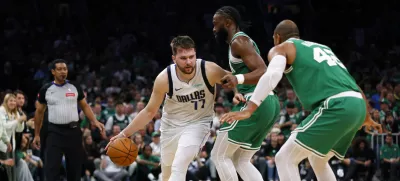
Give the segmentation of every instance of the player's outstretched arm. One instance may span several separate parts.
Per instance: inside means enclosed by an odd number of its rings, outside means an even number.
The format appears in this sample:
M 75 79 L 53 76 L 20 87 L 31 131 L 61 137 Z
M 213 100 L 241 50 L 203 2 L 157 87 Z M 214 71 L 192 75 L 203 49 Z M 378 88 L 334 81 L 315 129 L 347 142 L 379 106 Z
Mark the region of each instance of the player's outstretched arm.
M 135 133 L 137 131 L 145 127 L 152 119 L 155 115 L 159 109 L 164 99 L 166 94 L 168 91 L 168 79 L 167 75 L 166 70 L 163 70 L 157 77 L 154 83 L 153 90 L 149 101 L 145 108 L 141 111 L 138 114 L 124 130 L 122 130 L 120 134 L 110 139 L 110 142 L 120 137 L 128 137 Z

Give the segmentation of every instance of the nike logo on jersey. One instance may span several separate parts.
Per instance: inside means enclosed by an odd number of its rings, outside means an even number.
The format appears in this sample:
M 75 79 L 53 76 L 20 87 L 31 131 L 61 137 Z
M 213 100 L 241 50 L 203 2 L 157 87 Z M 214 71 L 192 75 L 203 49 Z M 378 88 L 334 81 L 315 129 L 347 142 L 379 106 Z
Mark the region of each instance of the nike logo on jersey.
M 176 87 L 175 90 L 176 91 L 178 91 L 182 89 L 182 88 L 177 89 Z

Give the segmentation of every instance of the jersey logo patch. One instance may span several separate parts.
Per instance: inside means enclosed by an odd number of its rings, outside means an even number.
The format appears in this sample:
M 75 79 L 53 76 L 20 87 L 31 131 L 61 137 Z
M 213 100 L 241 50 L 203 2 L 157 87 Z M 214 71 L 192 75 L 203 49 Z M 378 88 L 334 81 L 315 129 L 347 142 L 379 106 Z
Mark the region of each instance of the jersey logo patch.
M 182 89 L 182 88 L 177 89 L 176 87 L 175 90 L 176 91 L 178 91 Z
M 75 97 L 75 93 L 66 93 L 66 97 Z
M 196 88 L 199 87 L 200 87 L 204 84 L 196 84 L 192 86 Z

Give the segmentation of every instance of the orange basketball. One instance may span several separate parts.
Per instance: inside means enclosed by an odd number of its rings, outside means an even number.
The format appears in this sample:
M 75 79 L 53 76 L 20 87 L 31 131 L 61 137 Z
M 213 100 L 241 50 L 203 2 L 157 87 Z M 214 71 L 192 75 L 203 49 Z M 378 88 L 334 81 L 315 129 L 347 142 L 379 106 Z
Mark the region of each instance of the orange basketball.
M 138 149 L 134 142 L 130 139 L 128 138 L 119 138 L 115 140 L 109 145 L 107 152 L 108 157 L 109 156 L 113 163 L 120 166 L 128 166 L 134 162 L 135 161 L 138 154 Z

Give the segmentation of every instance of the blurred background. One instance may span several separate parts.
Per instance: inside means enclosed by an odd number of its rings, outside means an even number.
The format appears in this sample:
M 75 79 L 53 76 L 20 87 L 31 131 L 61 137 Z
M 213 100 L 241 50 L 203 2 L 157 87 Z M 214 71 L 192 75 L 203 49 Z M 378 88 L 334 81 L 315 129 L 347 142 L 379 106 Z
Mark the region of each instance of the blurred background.
M 38 151 L 30 148 L 34 128 L 32 119 L 35 109 L 35 102 L 38 91 L 42 85 L 53 80 L 50 70 L 50 62 L 57 58 L 65 59 L 68 63 L 69 74 L 68 79 L 76 82 L 82 87 L 93 110 L 100 121 L 108 125 L 106 137 L 100 135 L 88 122 L 86 117 L 81 113 L 81 127 L 84 137 L 83 142 L 86 152 L 86 158 L 82 180 L 103 180 L 95 176 L 98 171 L 128 171 L 123 181 L 129 180 L 136 181 L 149 173 L 141 173 L 140 163 L 135 163 L 128 167 L 120 167 L 104 162 L 104 148 L 109 138 L 119 133 L 126 125 L 113 124 L 112 118 L 117 115 L 125 115 L 131 120 L 145 106 L 150 96 L 153 82 L 158 73 L 172 62 L 170 44 L 173 37 L 179 35 L 189 35 L 195 40 L 197 48 L 197 57 L 216 62 L 229 71 L 227 51 L 229 46 L 216 45 L 212 31 L 212 17 L 217 9 L 226 5 L 234 6 L 240 11 L 243 19 L 251 22 L 252 26 L 246 31 L 258 45 L 265 60 L 268 51 L 273 46 L 272 35 L 276 24 L 285 19 L 291 19 L 298 24 L 301 34 L 301 38 L 330 46 L 338 57 L 346 66 L 368 98 L 372 107 L 369 111 L 377 122 L 381 123 L 385 134 L 379 134 L 374 130 L 360 130 L 344 161 L 333 159 L 329 162 L 339 180 L 389 180 L 391 173 L 399 174 L 400 169 L 390 169 L 395 165 L 399 166 L 400 154 L 398 147 L 399 142 L 400 110 L 400 22 L 399 1 L 393 0 L 378 1 L 348 0 L 325 1 L 315 0 L 206 0 L 199 1 L 167 0 L 129 0 L 107 1 L 79 0 L 1 0 L 0 9 L 4 35 L 0 37 L 0 68 L 0 92 L 1 103 L 6 94 L 20 90 L 25 98 L 24 102 L 17 102 L 28 115 L 27 127 L 15 143 L 16 159 L 23 160 L 28 167 L 19 174 L 27 175 L 28 180 L 43 180 L 42 173 L 43 162 Z M 266 138 L 262 148 L 254 157 L 252 161 L 267 180 L 277 180 L 273 157 L 288 137 L 290 133 L 308 114 L 298 101 L 285 77 L 277 87 L 282 107 L 281 116 L 271 132 Z M 231 109 L 233 95 L 231 91 L 219 89 L 215 108 L 216 114 L 212 134 L 202 152 L 189 167 L 188 180 L 219 180 L 214 166 L 208 158 L 218 129 L 218 117 Z M 141 149 L 139 154 L 152 154 L 159 157 L 159 139 L 160 115 L 158 114 L 145 128 L 131 137 Z M 304 180 L 317 180 L 306 160 L 299 165 L 299 172 Z M 152 148 L 151 152 L 143 150 L 147 143 Z M 390 164 L 386 160 L 392 160 L 396 160 Z M 399 180 L 399 175 L 395 179 Z

